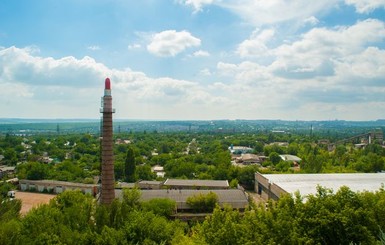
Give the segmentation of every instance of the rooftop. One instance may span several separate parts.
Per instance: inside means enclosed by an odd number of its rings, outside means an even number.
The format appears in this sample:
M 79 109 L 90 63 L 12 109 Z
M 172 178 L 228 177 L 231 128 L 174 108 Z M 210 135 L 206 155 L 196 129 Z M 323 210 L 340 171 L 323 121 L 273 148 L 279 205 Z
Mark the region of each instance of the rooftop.
M 190 208 L 186 205 L 187 198 L 199 194 L 207 194 L 211 192 L 215 193 L 218 197 L 219 205 L 223 207 L 223 205 L 228 204 L 235 208 L 241 209 L 245 208 L 248 204 L 248 200 L 246 195 L 243 191 L 238 189 L 216 190 L 196 190 L 192 189 L 174 190 L 169 190 L 162 189 L 158 190 L 141 190 L 141 201 L 147 201 L 156 198 L 166 198 L 170 199 L 175 200 L 177 205 L 178 209 L 186 209 Z M 121 190 L 115 190 L 117 196 L 121 196 Z
M 385 173 L 345 173 L 343 174 L 263 174 L 264 177 L 268 179 L 269 182 L 277 185 L 289 193 L 293 193 L 297 191 L 303 196 L 317 193 L 316 189 L 317 185 L 331 189 L 335 192 L 339 190 L 343 186 L 347 186 L 353 191 L 378 191 L 385 182 Z
M 176 186 L 187 187 L 195 187 L 193 186 L 199 187 L 197 186 L 204 187 L 215 187 L 228 188 L 229 186 L 229 184 L 227 180 L 196 180 L 178 179 L 167 179 L 164 183 L 165 186 L 171 186 L 178 187 Z

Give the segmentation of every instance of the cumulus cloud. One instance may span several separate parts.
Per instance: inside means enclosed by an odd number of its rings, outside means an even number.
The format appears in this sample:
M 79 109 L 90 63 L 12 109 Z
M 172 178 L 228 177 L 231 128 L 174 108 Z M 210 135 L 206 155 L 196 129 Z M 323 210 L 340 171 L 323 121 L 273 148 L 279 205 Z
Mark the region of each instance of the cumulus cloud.
M 0 109 L 5 117 L 16 117 L 20 115 L 32 117 L 82 118 L 86 117 L 97 118 L 100 98 L 103 91 L 103 81 L 106 76 L 111 77 L 114 100 L 114 105 L 120 113 L 121 117 L 128 118 L 169 118 L 176 115 L 169 110 L 175 106 L 179 108 L 181 118 L 188 118 L 192 116 L 186 108 L 190 106 L 194 107 L 196 111 L 201 111 L 205 108 L 216 108 L 219 102 L 223 103 L 224 98 L 212 94 L 196 82 L 165 77 L 152 78 L 143 73 L 127 69 L 121 70 L 111 69 L 89 57 L 78 59 L 71 57 L 65 57 L 58 59 L 36 56 L 30 53 L 28 49 L 22 49 L 14 47 L 0 49 Z M 148 115 L 142 115 L 145 110 Z
M 134 44 L 132 44 L 128 45 L 128 49 L 130 50 L 137 49 L 141 48 L 141 45 L 136 43 Z
M 250 38 L 242 42 L 238 47 L 236 53 L 242 57 L 252 57 L 256 56 L 267 55 L 268 48 L 267 45 L 268 41 L 269 41 L 273 38 L 275 31 L 272 29 L 268 29 L 260 31 L 261 30 L 257 29 L 252 34 Z
M 206 57 L 210 56 L 210 53 L 206 51 L 200 50 L 199 50 L 193 53 L 194 58 L 195 57 Z
M 188 48 L 193 47 L 200 46 L 201 40 L 193 36 L 187 31 L 182 31 L 178 32 L 175 30 L 167 30 L 162 32 L 154 34 L 152 37 L 151 43 L 147 46 L 147 50 L 152 54 L 163 57 L 174 56 L 182 52 Z
M 269 1 L 259 0 L 189 0 L 179 1 L 180 2 L 192 6 L 195 12 L 200 11 L 204 5 L 212 4 L 228 10 L 232 12 L 247 22 L 257 26 L 262 26 L 266 24 L 273 24 L 288 21 L 302 21 L 307 18 L 326 11 L 338 4 L 339 0 L 328 0 L 318 1 L 298 0 L 294 1 L 278 0 L 271 0 Z
M 211 4 L 215 1 L 213 0 L 180 0 L 179 2 L 184 4 L 187 5 L 192 6 L 194 9 L 194 13 L 201 11 L 202 11 L 203 6 L 209 4 Z
M 99 47 L 101 46 L 95 45 L 90 45 L 92 46 L 88 46 L 87 49 L 94 51 L 102 49 Z
M 316 17 L 312 16 L 311 16 L 307 18 L 303 21 L 305 25 L 307 24 L 311 24 L 309 25 L 314 26 L 318 24 L 319 22 L 319 21 Z
M 306 114 L 308 119 L 324 119 L 337 114 L 346 119 L 357 120 L 354 115 L 364 115 L 370 118 L 378 118 L 378 110 L 385 109 L 384 97 L 385 87 L 383 80 L 385 73 L 385 50 L 378 47 L 385 39 L 385 23 L 375 19 L 368 19 L 349 26 L 343 26 L 327 28 L 314 28 L 303 34 L 298 39 L 267 50 L 273 56 L 272 63 L 260 64 L 256 62 L 246 61 L 239 63 L 232 63 L 218 62 L 216 73 L 221 75 L 225 81 L 236 81 L 236 85 L 229 83 L 216 83 L 215 88 L 227 91 L 228 95 L 242 94 L 242 101 L 247 101 L 249 107 L 265 112 L 268 106 L 272 116 L 280 112 L 279 118 L 286 117 L 293 118 L 304 118 Z M 372 104 L 380 107 L 375 109 L 371 108 Z M 290 114 L 284 114 L 285 107 Z M 263 109 L 259 104 L 263 104 Z
M 95 60 L 87 56 L 81 59 L 70 56 L 59 59 L 54 59 L 50 57 L 44 58 L 45 57 L 34 56 L 29 49 L 20 49 L 15 47 L 12 47 L 0 50 L 0 74 L 2 81 L 13 83 L 21 83 L 37 85 L 46 85 L 59 84 L 62 86 L 71 86 L 75 85 L 79 87 L 86 87 L 91 85 L 94 81 L 103 76 L 103 74 L 107 69 L 104 65 L 95 62 Z
M 353 5 L 356 9 L 357 12 L 363 14 L 367 14 L 378 8 L 385 8 L 385 0 L 345 0 L 345 3 L 349 5 Z
M 277 57 L 273 65 L 277 75 L 289 78 L 307 78 L 317 76 L 329 76 L 334 74 L 334 65 L 352 55 L 362 52 L 369 45 L 373 43 L 379 42 L 385 39 L 385 24 L 378 20 L 369 19 L 357 23 L 351 27 L 342 26 L 333 29 L 321 28 L 315 28 L 304 34 L 301 39 L 289 44 L 285 44 L 278 47 L 271 52 Z
M 204 69 L 203 69 L 199 71 L 199 75 L 204 76 L 211 76 L 212 74 L 210 70 L 211 69 L 206 68 Z

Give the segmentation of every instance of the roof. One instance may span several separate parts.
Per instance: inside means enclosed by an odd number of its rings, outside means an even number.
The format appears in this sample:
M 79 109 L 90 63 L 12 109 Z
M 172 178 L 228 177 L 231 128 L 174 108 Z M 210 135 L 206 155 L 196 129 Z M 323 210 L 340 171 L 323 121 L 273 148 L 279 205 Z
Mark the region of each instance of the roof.
M 142 180 L 138 182 L 138 184 L 151 185 L 161 185 L 162 183 L 162 181 L 154 181 L 146 180 Z
M 343 174 L 263 174 L 264 177 L 268 179 L 269 182 L 277 185 L 289 193 L 293 193 L 299 191 L 302 196 L 318 193 L 316 189 L 317 185 L 331 189 L 335 192 L 339 190 L 343 186 L 347 186 L 353 191 L 378 191 L 385 182 L 385 173 L 345 173 Z
M 258 161 L 260 160 L 259 156 L 254 154 L 246 153 L 247 154 L 242 154 L 241 157 L 243 161 Z
M 0 171 L 14 171 L 15 169 L 15 167 L 13 166 L 9 166 L 4 165 L 0 166 Z
M 283 159 L 281 160 L 288 161 L 295 161 L 297 162 L 302 160 L 302 159 L 294 155 L 284 154 L 280 155 L 279 156 Z
M 21 184 L 25 184 L 27 183 L 35 185 L 40 185 L 59 186 L 63 186 L 81 188 L 92 188 L 98 185 L 94 184 L 89 184 L 70 182 L 63 181 L 49 180 L 29 180 L 23 179 L 18 181 Z
M 147 201 L 156 198 L 166 198 L 171 199 L 176 201 L 177 207 L 179 209 L 189 209 L 190 207 L 186 204 L 187 198 L 199 194 L 207 194 L 211 192 L 215 193 L 218 197 L 219 205 L 223 207 L 225 204 L 229 204 L 234 208 L 238 208 L 240 209 L 245 208 L 248 204 L 248 200 L 246 194 L 241 190 L 237 189 L 215 190 L 196 190 L 190 189 L 184 190 L 186 189 L 180 190 L 169 190 L 161 189 L 159 190 L 141 190 L 141 201 Z M 115 190 L 116 196 L 121 197 L 122 195 L 120 190 Z
M 173 186 L 178 187 L 176 186 L 187 187 L 192 187 L 196 186 L 205 187 L 215 187 L 228 188 L 229 186 L 229 184 L 227 180 L 196 180 L 178 179 L 167 179 L 164 183 L 165 186 Z

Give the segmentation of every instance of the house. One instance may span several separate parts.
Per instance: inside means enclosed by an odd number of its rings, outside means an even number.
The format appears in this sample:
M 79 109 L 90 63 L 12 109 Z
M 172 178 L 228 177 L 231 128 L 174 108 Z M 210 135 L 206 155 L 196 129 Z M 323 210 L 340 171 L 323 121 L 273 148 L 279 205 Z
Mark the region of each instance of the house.
M 165 175 L 164 167 L 159 165 L 156 165 L 151 168 L 152 172 L 154 172 L 155 173 L 157 177 L 159 177 L 163 178 Z
M 0 168 L 0 178 L 1 180 L 4 176 L 6 178 L 15 173 L 15 168 L 16 167 L 12 166 L 1 165 Z
M 232 145 L 228 148 L 231 154 L 239 155 L 242 154 L 251 153 L 253 152 L 253 148 L 242 146 L 234 146 Z
M 242 154 L 240 158 L 238 158 L 239 162 L 245 165 L 258 164 L 262 163 L 261 162 L 261 160 L 259 156 L 254 154 L 246 153 L 248 154 Z

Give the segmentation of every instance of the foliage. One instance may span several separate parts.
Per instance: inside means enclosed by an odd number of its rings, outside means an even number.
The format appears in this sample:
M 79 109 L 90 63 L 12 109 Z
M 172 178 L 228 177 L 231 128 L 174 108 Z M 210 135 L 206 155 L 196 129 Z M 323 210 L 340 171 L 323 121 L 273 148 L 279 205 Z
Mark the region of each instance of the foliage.
M 125 178 L 127 182 L 135 182 L 136 180 L 136 165 L 134 151 L 130 146 L 127 150 L 125 162 Z
M 269 203 L 267 210 L 263 204 L 242 214 L 229 208 L 222 210 L 217 206 L 212 216 L 208 216 L 202 224 L 194 227 L 195 239 L 200 239 L 207 244 L 332 244 L 374 244 L 376 240 L 382 239 L 380 229 L 384 230 L 383 213 L 384 209 L 379 202 L 385 201 L 385 192 L 381 190 L 375 193 L 356 193 L 343 186 L 335 195 L 330 190 L 319 187 L 317 195 L 310 195 L 305 203 L 300 196 L 292 197 L 288 195 L 281 198 L 277 203 Z
M 173 200 L 166 198 L 155 198 L 143 203 L 142 201 L 141 206 L 142 204 L 142 209 L 146 211 L 150 211 L 157 215 L 166 217 L 170 217 L 176 210 L 176 202 Z
M 201 193 L 188 197 L 186 203 L 196 212 L 201 212 L 199 213 L 206 212 L 211 212 L 214 210 L 215 206 L 218 202 L 218 198 L 216 194 L 215 193 L 210 191 L 208 194 L 205 194 Z
M 134 209 L 139 207 L 140 206 L 140 202 L 139 202 L 141 195 L 140 190 L 136 188 L 132 188 L 134 189 L 123 189 L 123 203 L 127 205 L 129 208 Z

